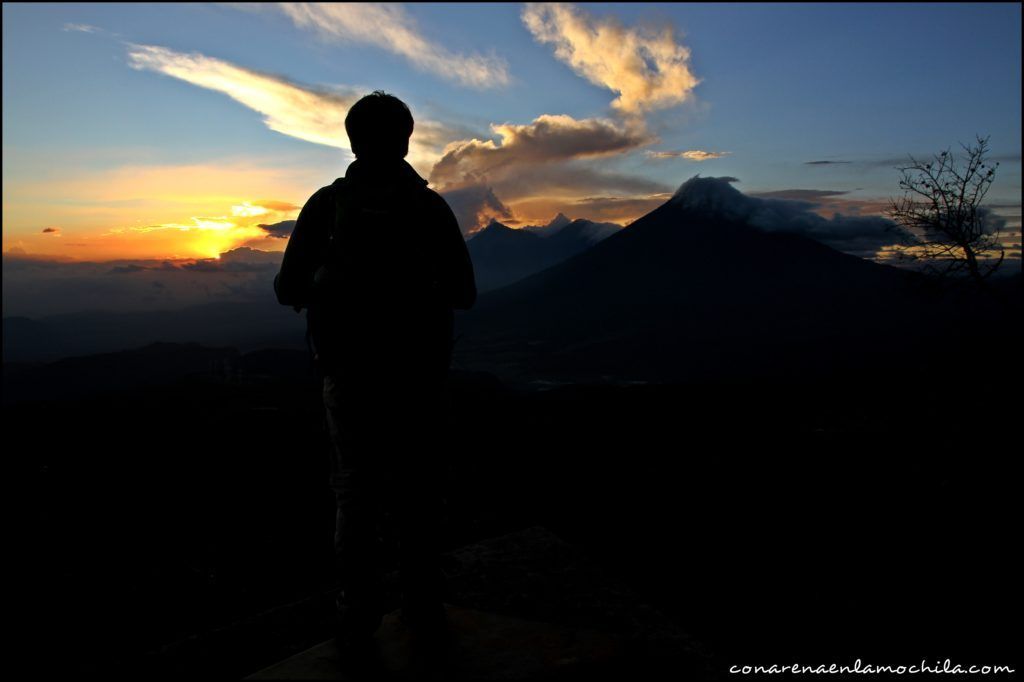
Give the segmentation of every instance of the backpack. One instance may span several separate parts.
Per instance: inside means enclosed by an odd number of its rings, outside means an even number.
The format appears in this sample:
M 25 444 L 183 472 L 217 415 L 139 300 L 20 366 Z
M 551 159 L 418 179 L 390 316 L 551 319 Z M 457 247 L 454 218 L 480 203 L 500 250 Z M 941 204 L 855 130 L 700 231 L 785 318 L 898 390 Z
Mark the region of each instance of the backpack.
M 382 373 L 391 369 L 402 373 L 438 377 L 447 372 L 452 350 L 452 310 L 440 298 L 436 287 L 438 258 L 432 252 L 441 242 L 430 234 L 429 193 L 425 186 L 415 188 L 411 196 L 404 195 L 382 203 L 379 197 L 368 199 L 354 194 L 352 184 L 340 177 L 332 184 L 335 212 L 328 236 L 326 271 L 331 273 L 325 284 L 330 303 L 310 307 L 307 315 L 309 335 L 315 360 L 322 370 L 338 373 L 367 370 L 374 366 Z

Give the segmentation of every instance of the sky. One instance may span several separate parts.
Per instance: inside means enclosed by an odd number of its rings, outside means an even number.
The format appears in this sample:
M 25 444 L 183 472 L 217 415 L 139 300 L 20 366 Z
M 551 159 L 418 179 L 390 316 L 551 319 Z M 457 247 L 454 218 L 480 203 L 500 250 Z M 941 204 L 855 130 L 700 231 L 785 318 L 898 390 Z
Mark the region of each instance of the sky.
M 732 178 L 743 193 L 801 200 L 820 215 L 877 216 L 898 191 L 898 165 L 911 154 L 922 158 L 989 135 L 992 159 L 1001 163 L 988 200 L 1019 244 L 1021 191 L 1021 4 L 385 4 L 65 4 L 3 3 L 3 253 L 11 257 L 90 262 L 131 259 L 210 259 L 240 248 L 280 252 L 287 236 L 261 227 L 293 218 L 310 195 L 343 174 L 352 157 L 343 125 L 346 110 L 358 97 L 379 88 L 407 101 L 417 121 L 408 160 L 451 204 L 466 234 L 496 218 L 512 226 L 546 223 L 557 214 L 625 224 L 664 202 L 680 184 L 695 175 Z

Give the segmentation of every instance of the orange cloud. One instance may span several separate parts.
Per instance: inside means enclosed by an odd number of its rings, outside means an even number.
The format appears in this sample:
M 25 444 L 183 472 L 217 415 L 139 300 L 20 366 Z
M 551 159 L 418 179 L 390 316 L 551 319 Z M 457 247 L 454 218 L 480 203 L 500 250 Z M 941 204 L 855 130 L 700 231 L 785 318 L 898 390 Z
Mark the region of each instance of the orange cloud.
M 264 199 L 259 199 L 253 202 L 256 205 L 267 209 L 271 211 L 278 211 L 283 212 L 300 210 L 302 206 L 294 204 L 290 202 Z
M 508 124 L 494 124 L 490 126 L 500 141 L 471 139 L 451 143 L 445 148 L 443 156 L 432 168 L 430 180 L 443 186 L 499 178 L 503 176 L 525 172 L 523 165 L 547 164 L 583 158 L 593 158 L 626 152 L 648 143 L 650 139 L 645 133 L 635 128 L 621 126 L 610 120 L 593 118 L 578 119 L 565 115 L 551 115 L 545 114 L 524 125 Z
M 583 197 L 599 193 L 655 193 L 667 189 L 657 182 L 641 177 L 617 173 L 591 161 L 625 154 L 651 142 L 653 138 L 639 125 L 599 118 L 577 119 L 570 116 L 544 114 L 527 124 L 493 124 L 492 128 L 498 140 L 468 139 L 449 144 L 431 172 L 430 179 L 446 195 L 458 200 L 457 214 L 464 232 L 472 232 L 494 217 L 510 223 L 522 217 L 511 213 L 505 203 L 521 205 L 523 200 L 552 201 L 551 197 Z
M 266 233 L 257 224 L 293 219 L 301 201 L 326 182 L 309 169 L 265 168 L 250 162 L 164 166 L 127 166 L 101 172 L 40 180 L 14 180 L 5 183 L 4 220 L 4 241 L 21 240 L 29 252 L 47 255 L 71 255 L 79 259 L 209 257 Z M 59 233 L 68 240 L 51 239 L 57 232 L 40 232 L 39 222 L 60 224 Z M 52 201 L 55 182 L 61 187 L 61 202 Z M 288 199 L 251 199 L 284 195 Z

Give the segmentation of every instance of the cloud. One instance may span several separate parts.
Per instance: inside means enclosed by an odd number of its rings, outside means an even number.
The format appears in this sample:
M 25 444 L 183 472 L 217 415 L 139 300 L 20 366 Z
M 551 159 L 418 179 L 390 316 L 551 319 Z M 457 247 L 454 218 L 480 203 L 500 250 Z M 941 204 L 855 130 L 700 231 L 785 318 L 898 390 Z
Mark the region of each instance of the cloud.
M 115 266 L 108 271 L 108 274 L 114 275 L 125 274 L 132 274 L 147 271 L 154 268 L 151 268 L 136 264 Z
M 331 90 L 295 83 L 281 76 L 262 73 L 197 53 L 184 54 L 159 46 L 130 44 L 128 54 L 129 66 L 137 70 L 146 70 L 164 74 L 204 88 L 220 92 L 264 116 L 264 124 L 276 132 L 312 143 L 351 150 L 343 123 L 348 110 L 362 95 L 352 89 L 340 88 Z M 416 123 L 416 131 L 410 141 L 410 163 L 427 167 L 437 158 L 440 147 L 452 137 L 446 127 L 436 122 L 423 120 Z
M 767 199 L 779 199 L 806 202 L 816 205 L 820 205 L 821 200 L 848 194 L 850 192 L 843 190 L 790 189 L 780 190 L 767 192 L 751 193 L 749 196 L 757 197 Z
M 840 190 L 798 189 L 794 188 L 765 192 L 752 192 L 749 196 L 765 199 L 791 200 L 805 203 L 807 207 L 822 216 L 828 218 L 837 213 L 845 215 L 870 216 L 885 214 L 889 207 L 889 199 L 862 199 L 849 197 L 850 191 Z
M 60 228 L 56 227 L 47 227 L 40 231 L 44 234 L 49 234 L 57 237 L 61 236 L 61 232 Z
M 283 212 L 300 210 L 302 207 L 291 202 L 275 200 L 265 200 L 261 199 L 251 202 L 255 205 L 266 209 L 270 211 L 276 211 Z
M 135 165 L 95 170 L 62 167 L 55 175 L 11 179 L 4 207 L 5 248 L 13 237 L 23 240 L 25 248 L 40 253 L 73 253 L 77 259 L 105 260 L 127 258 L 210 257 L 256 238 L 265 239 L 268 234 L 257 226 L 295 218 L 295 206 L 324 182 L 324 170 L 334 170 L 326 164 L 297 163 L 286 157 L 244 157 L 222 158 L 199 164 Z M 41 232 L 43 226 L 60 227 L 61 237 Z M 259 248 L 284 248 L 279 239 L 261 244 Z M 60 202 L 53 202 L 53 185 L 61 186 Z M 316 157 L 336 157 L 336 153 L 326 149 Z
M 468 233 L 484 225 L 493 217 L 512 221 L 513 217 L 506 211 L 516 199 L 550 197 L 572 198 L 609 192 L 648 193 L 664 191 L 669 188 L 646 178 L 609 171 L 603 166 L 597 167 L 591 162 L 626 153 L 650 142 L 648 134 L 635 125 L 623 125 L 601 118 L 578 119 L 565 115 L 541 115 L 528 124 L 496 124 L 491 127 L 499 140 L 468 139 L 450 143 L 431 171 L 430 180 L 448 197 L 455 190 L 466 188 L 465 207 L 459 216 L 464 231 Z
M 731 154 L 731 152 L 710 152 L 701 150 L 667 151 L 646 151 L 648 157 L 656 159 L 682 158 L 693 161 L 703 161 L 720 158 Z
M 66 23 L 62 27 L 62 31 L 69 32 L 95 33 L 103 30 L 99 28 L 88 24 Z
M 566 197 L 636 192 L 653 193 L 667 190 L 662 183 L 587 166 L 586 161 L 626 153 L 654 141 L 637 121 L 621 123 L 601 118 L 576 119 L 566 115 L 544 114 L 526 124 L 503 123 L 491 125 L 496 139 L 483 140 L 471 137 L 453 142 L 453 128 L 430 120 L 418 121 L 411 143 L 410 163 L 431 168 L 429 179 L 442 193 L 481 185 L 487 189 L 468 189 L 458 215 L 466 232 L 477 228 L 472 216 L 508 217 L 509 201 L 532 194 L 557 192 Z M 264 116 L 264 122 L 272 130 L 315 143 L 347 149 L 343 119 L 357 95 L 299 85 L 279 76 L 261 73 L 201 54 L 183 54 L 159 46 L 131 45 L 128 55 L 132 68 L 157 72 L 223 93 Z M 285 207 L 255 200 L 232 206 L 233 217 L 260 215 L 260 209 L 279 210 Z M 243 245 L 276 234 L 265 229 L 261 234 L 248 236 Z M 181 225 L 168 223 L 164 226 L 173 228 Z
M 977 208 L 977 217 L 982 235 L 987 235 L 984 245 L 977 244 L 979 261 L 995 265 L 1001 249 L 1004 253 L 1003 257 L 1008 260 L 1015 260 L 1019 258 L 1019 235 L 1006 230 L 1007 220 L 993 211 L 988 207 L 982 206 Z M 916 264 L 929 270 L 937 262 L 931 257 L 937 255 L 937 251 L 927 244 L 932 243 L 934 235 L 930 235 L 919 229 L 909 229 L 900 233 L 907 238 L 904 244 L 894 244 L 878 255 L 883 259 L 902 261 L 913 266 L 916 257 L 925 256 Z M 940 247 L 939 258 L 946 259 L 945 247 Z M 941 244 L 946 242 L 941 236 L 936 241 Z M 909 255 L 910 261 L 906 262 Z
M 464 55 L 453 53 L 443 46 L 429 40 L 420 33 L 415 21 L 401 5 L 369 3 L 276 3 L 276 7 L 288 17 L 298 28 L 314 30 L 324 40 L 372 45 L 402 56 L 418 69 L 467 86 L 484 89 L 506 85 L 510 80 L 506 62 L 496 56 Z
M 631 220 L 640 214 L 629 210 L 623 210 L 631 199 L 639 199 L 649 210 L 669 196 L 665 193 L 660 200 L 652 204 L 646 198 L 666 191 L 667 187 L 660 183 L 646 178 L 596 169 L 577 163 L 543 164 L 519 168 L 517 172 L 497 176 L 494 185 L 479 183 L 447 188 L 441 192 L 452 203 L 453 196 L 460 207 L 452 204 L 465 234 L 485 226 L 493 217 L 512 225 L 524 221 L 545 221 L 559 211 L 568 212 L 597 220 L 610 220 L 621 221 L 625 215 Z M 605 192 L 619 195 L 620 203 L 617 210 L 593 215 L 580 210 L 576 203 L 596 192 Z
M 198 273 L 247 273 L 274 272 L 277 270 L 277 266 L 269 264 L 259 263 L 239 262 L 235 263 L 223 263 L 216 259 L 203 259 L 190 263 L 186 263 L 181 266 L 181 269 Z
M 169 310 L 215 302 L 262 302 L 274 308 L 272 283 L 274 274 L 279 268 L 282 253 L 243 248 L 224 251 L 218 258 L 184 259 L 127 259 L 112 261 L 77 261 L 5 251 L 3 255 L 3 303 L 5 315 L 23 315 L 35 318 L 43 316 L 88 311 L 106 311 L 115 312 Z M 154 308 L 153 293 L 160 293 L 159 307 Z
M 220 254 L 219 259 L 221 263 L 271 264 L 275 266 L 279 266 L 282 259 L 282 252 L 278 251 L 265 251 L 243 246 L 229 250 Z
M 163 253 L 170 253 L 203 257 L 212 257 L 227 250 L 255 239 L 266 239 L 267 232 L 248 219 L 223 216 L 193 216 L 188 223 L 165 223 L 112 228 L 101 238 L 118 243 L 123 247 L 134 245 L 137 254 L 143 245 L 164 245 Z M 161 252 L 155 248 L 149 252 Z
M 983 233 L 988 234 L 995 234 L 1005 232 L 1008 222 L 1005 217 L 999 215 L 988 207 L 984 206 L 977 207 L 977 212 Z
M 348 109 L 359 97 L 353 92 L 342 94 L 295 84 L 283 78 L 246 69 L 224 61 L 197 53 L 184 54 L 159 46 L 131 44 L 128 54 L 129 64 L 134 69 L 158 72 L 209 89 L 223 93 L 242 104 L 264 115 L 264 122 L 271 130 L 303 140 L 344 149 L 349 148 L 344 129 L 344 119 Z
M 824 165 L 845 164 L 849 164 L 853 162 L 845 160 L 814 160 L 810 161 L 804 162 L 804 165 Z
M 19 241 L 18 245 L 12 246 L 3 251 L 3 271 L 5 275 L 8 269 L 15 270 L 27 268 L 34 269 L 38 266 L 44 267 L 53 264 L 70 262 L 74 260 L 67 256 L 31 253 Z
M 464 182 L 473 182 L 502 174 L 522 166 L 623 153 L 649 142 L 648 136 L 639 130 L 620 126 L 609 120 L 595 118 L 578 120 L 566 115 L 551 115 L 545 114 L 524 125 L 507 124 L 491 124 L 492 131 L 499 137 L 500 141 L 472 139 L 453 142 L 446 147 L 442 157 L 434 166 L 430 175 L 431 182 L 443 185 Z
M 430 180 L 447 197 L 454 196 L 461 206 L 456 212 L 464 233 L 470 233 L 487 224 L 492 217 L 515 223 L 516 207 L 512 204 L 519 199 L 535 200 L 556 197 L 564 203 L 572 198 L 604 193 L 653 193 L 668 190 L 661 183 L 642 177 L 613 172 L 590 162 L 626 153 L 651 142 L 650 136 L 638 126 L 599 118 L 577 119 L 570 116 L 544 114 L 527 124 L 495 124 L 491 127 L 498 140 L 468 139 L 450 143 L 430 173 Z
M 513 218 L 513 213 L 495 194 L 492 187 L 480 184 L 475 184 L 444 191 L 442 195 L 455 215 L 463 234 L 469 234 L 488 222 L 493 218 L 501 220 L 509 220 Z
M 115 275 L 122 275 L 156 271 L 160 272 L 187 271 L 203 273 L 225 272 L 246 273 L 275 271 L 280 265 L 283 253 L 279 251 L 265 251 L 245 246 L 223 252 L 216 258 L 205 258 L 174 261 L 169 260 L 159 261 L 143 261 L 127 262 L 110 268 L 106 274 Z
M 264 230 L 268 238 L 286 239 L 289 238 L 294 228 L 296 220 L 288 220 L 271 224 L 259 224 L 258 227 Z
M 522 20 L 537 42 L 554 45 L 555 56 L 592 83 L 619 94 L 612 104 L 613 108 L 626 115 L 638 115 L 650 110 L 669 107 L 686 101 L 699 81 L 692 73 L 689 65 L 690 51 L 676 40 L 672 27 L 667 25 L 657 28 L 626 28 L 613 18 L 597 19 L 570 4 L 528 3 L 522 13 Z
M 731 185 L 739 180 L 730 177 L 702 178 L 698 175 L 683 183 L 671 200 L 693 210 L 713 212 L 733 220 L 743 221 L 763 230 L 800 234 L 819 241 L 839 250 L 863 257 L 874 257 L 884 248 L 899 242 L 899 235 L 894 229 L 894 222 L 882 216 L 853 216 L 836 213 L 829 219 L 814 212 L 815 202 L 790 198 L 795 195 L 820 198 L 844 193 L 830 190 L 787 190 L 754 196 L 744 194 Z

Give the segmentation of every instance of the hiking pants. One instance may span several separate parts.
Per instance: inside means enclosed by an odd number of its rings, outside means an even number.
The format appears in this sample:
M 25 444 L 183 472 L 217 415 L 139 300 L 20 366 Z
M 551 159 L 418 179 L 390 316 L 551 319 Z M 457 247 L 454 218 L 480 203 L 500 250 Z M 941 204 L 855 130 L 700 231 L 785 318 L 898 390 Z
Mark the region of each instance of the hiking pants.
M 442 587 L 439 553 L 443 477 L 438 435 L 441 431 L 440 384 L 415 385 L 411 382 L 347 382 L 342 378 L 326 376 L 323 393 L 327 426 L 331 444 L 331 484 L 337 503 L 335 550 L 343 594 L 338 605 L 343 628 L 355 634 L 373 632 L 379 624 L 383 609 L 382 558 L 382 522 L 387 515 L 397 536 L 403 616 L 429 613 L 441 609 Z

